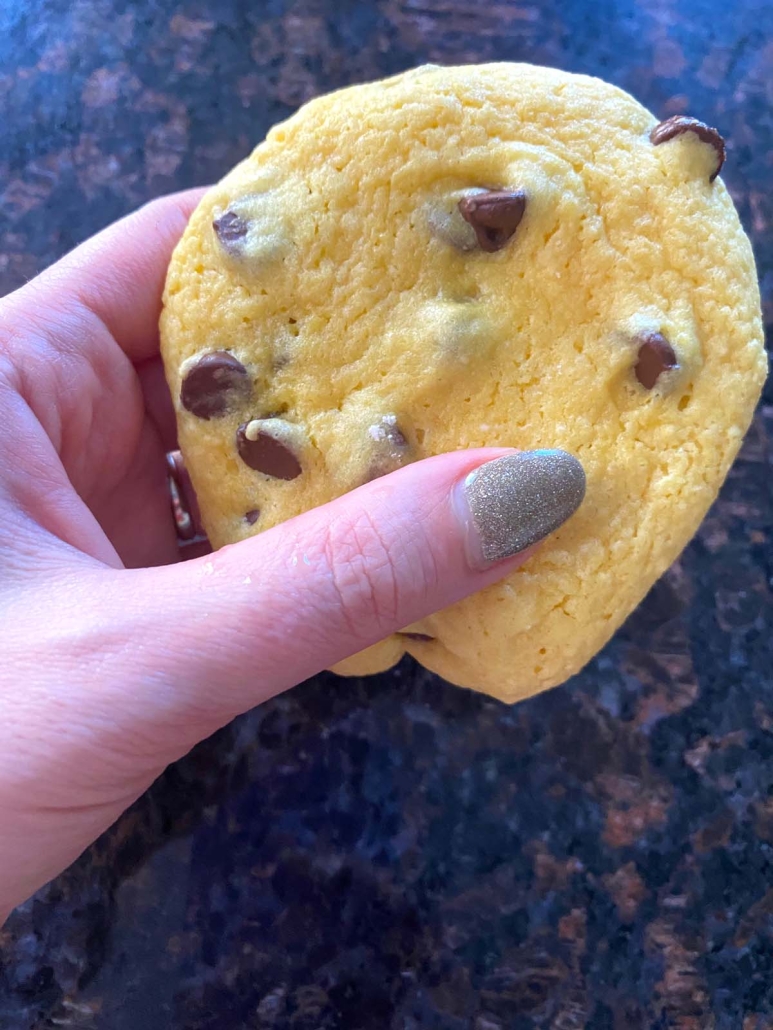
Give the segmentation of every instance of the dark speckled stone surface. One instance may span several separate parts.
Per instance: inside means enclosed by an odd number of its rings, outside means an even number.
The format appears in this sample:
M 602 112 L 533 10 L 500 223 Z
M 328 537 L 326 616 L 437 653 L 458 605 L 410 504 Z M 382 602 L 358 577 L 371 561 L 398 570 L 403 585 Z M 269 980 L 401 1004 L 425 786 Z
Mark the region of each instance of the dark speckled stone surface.
M 118 1030 L 226 1030 L 230 1028 L 436 1030 L 667 1030 L 762 1030 L 773 1026 L 773 551 L 771 547 L 773 395 L 770 388 L 742 454 L 697 540 L 600 657 L 568 686 L 512 708 L 444 684 L 406 660 L 393 674 L 349 682 L 325 674 L 243 718 L 173 767 L 77 865 L 15 914 L 0 938 L 0 1025 L 17 1030 L 48 1027 Z M 720 127 L 730 143 L 724 176 L 756 245 L 768 328 L 773 320 L 773 12 L 770 0 L 625 0 L 465 3 L 460 0 L 221 0 L 217 3 L 99 0 L 3 0 L 0 17 L 0 293 L 12 289 L 103 224 L 158 193 L 216 179 L 274 123 L 317 92 L 430 61 L 529 60 L 602 75 L 629 90 L 661 116 L 689 111 Z

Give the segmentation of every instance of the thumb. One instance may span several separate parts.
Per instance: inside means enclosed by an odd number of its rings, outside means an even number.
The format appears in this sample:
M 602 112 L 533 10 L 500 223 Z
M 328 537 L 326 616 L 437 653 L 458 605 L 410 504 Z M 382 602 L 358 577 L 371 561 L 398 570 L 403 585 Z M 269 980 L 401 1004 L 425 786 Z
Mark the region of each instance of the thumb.
M 168 706 L 178 724 L 187 706 L 211 730 L 272 695 L 505 576 L 526 558 L 524 552 L 564 522 L 577 509 L 584 495 L 585 477 L 579 461 L 563 451 L 510 452 L 478 450 L 446 454 L 413 464 L 243 542 L 226 547 L 206 557 L 164 568 L 110 573 L 119 588 L 112 599 L 121 606 L 124 634 L 128 623 L 132 678 L 139 682 L 134 696 L 141 710 L 158 720 L 160 704 Z

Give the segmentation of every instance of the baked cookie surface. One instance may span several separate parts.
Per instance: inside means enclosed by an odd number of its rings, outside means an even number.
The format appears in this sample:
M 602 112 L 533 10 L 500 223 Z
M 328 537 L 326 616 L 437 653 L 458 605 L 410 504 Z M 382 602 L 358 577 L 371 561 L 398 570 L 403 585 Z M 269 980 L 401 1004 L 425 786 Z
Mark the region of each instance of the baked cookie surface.
M 204 197 L 175 252 L 167 277 L 161 350 L 178 416 L 179 438 L 213 546 L 238 541 L 423 456 L 469 447 L 561 448 L 580 458 L 588 478 L 585 504 L 516 574 L 344 662 L 339 671 L 359 674 L 384 670 L 408 650 L 424 665 L 453 682 L 513 701 L 566 680 L 600 648 L 691 538 L 718 490 L 750 421 L 767 368 L 753 255 L 719 172 L 725 149 L 716 131 L 684 117 L 661 123 L 629 96 L 598 80 L 538 67 L 501 65 L 419 69 L 383 82 L 355 87 L 312 101 L 286 122 Z

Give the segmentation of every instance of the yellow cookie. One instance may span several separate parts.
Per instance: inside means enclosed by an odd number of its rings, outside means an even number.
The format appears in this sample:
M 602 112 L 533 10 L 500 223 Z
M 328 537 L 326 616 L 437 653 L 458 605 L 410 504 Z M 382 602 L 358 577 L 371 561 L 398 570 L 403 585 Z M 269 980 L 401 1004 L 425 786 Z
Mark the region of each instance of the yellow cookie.
M 580 458 L 587 475 L 586 501 L 519 572 L 344 663 L 340 671 L 365 674 L 388 667 L 407 649 L 426 667 L 457 683 L 513 701 L 566 680 L 598 650 L 690 539 L 717 492 L 749 424 L 767 370 L 753 255 L 719 173 L 725 147 L 716 131 L 688 118 L 658 122 L 630 96 L 599 80 L 526 65 L 423 69 L 314 100 L 281 126 L 203 199 L 174 255 L 169 271 L 162 322 L 162 348 L 184 453 L 213 545 L 244 539 L 412 460 L 465 447 L 561 448 Z

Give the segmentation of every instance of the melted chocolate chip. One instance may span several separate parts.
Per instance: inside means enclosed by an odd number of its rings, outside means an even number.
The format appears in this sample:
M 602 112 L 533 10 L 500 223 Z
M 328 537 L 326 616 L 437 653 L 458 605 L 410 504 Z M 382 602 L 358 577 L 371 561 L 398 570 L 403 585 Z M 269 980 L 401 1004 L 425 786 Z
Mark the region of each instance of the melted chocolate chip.
M 249 227 L 247 221 L 233 210 L 228 210 L 213 221 L 213 228 L 221 244 L 228 248 L 240 242 L 247 234 Z
M 375 452 L 371 461 L 365 481 L 368 482 L 385 475 L 404 465 L 410 459 L 410 443 L 400 427 L 394 414 L 382 416 L 379 422 L 369 427 L 368 433 L 375 446 Z
M 396 415 L 388 415 L 383 417 L 379 423 L 370 427 L 369 434 L 373 440 L 386 443 L 393 451 L 401 451 L 407 449 L 409 445 L 407 439 L 397 423 Z
M 653 145 L 659 145 L 687 132 L 692 132 L 702 141 L 713 147 L 716 155 L 716 168 L 710 176 L 709 181 L 714 182 L 724 163 L 726 153 L 724 140 L 716 128 L 711 127 L 696 119 L 686 116 L 678 115 L 661 122 L 653 128 L 650 134 L 650 139 Z
M 252 509 L 254 510 L 247 511 L 244 516 L 244 520 L 250 525 L 254 525 L 258 520 L 260 516 L 260 509 Z
M 231 404 L 241 399 L 246 399 L 250 392 L 250 381 L 245 367 L 230 353 L 223 351 L 214 351 L 200 357 L 188 370 L 182 383 L 180 399 L 183 407 L 199 418 L 206 420 L 224 415 Z
M 301 464 L 289 445 L 261 429 L 260 420 L 252 420 L 239 426 L 237 432 L 237 451 L 246 465 L 254 470 L 277 479 L 292 480 L 301 474 L 302 470 Z
M 474 229 L 479 245 L 485 252 L 494 252 L 503 248 L 515 233 L 524 215 L 526 203 L 526 195 L 522 190 L 514 191 L 492 191 L 465 196 L 459 203 L 459 210 L 463 217 Z
M 396 634 L 403 638 L 420 642 L 433 642 L 436 638 L 430 635 L 418 632 L 403 631 Z
M 636 377 L 640 384 L 647 389 L 653 389 L 662 373 L 678 367 L 678 361 L 673 348 L 663 335 L 657 332 L 652 332 L 641 338 L 635 370 Z

